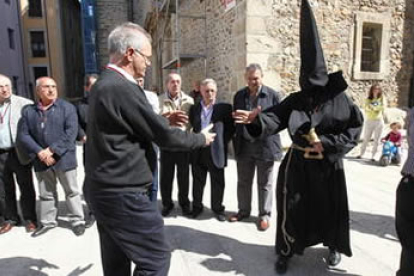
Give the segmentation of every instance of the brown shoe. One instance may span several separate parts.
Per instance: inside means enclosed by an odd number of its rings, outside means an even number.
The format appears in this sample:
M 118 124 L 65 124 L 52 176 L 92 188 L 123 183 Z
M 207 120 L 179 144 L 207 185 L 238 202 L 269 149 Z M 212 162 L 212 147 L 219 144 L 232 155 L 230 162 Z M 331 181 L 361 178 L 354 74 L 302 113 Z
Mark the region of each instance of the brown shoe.
M 37 227 L 36 224 L 30 221 L 26 224 L 26 231 L 27 233 L 31 233 L 35 231 Z
M 0 229 L 0 234 L 4 234 L 8 232 L 12 229 L 14 225 L 13 224 L 9 222 L 5 222 L 1 228 Z
M 269 228 L 270 224 L 268 220 L 264 219 L 260 219 L 258 222 L 258 230 L 262 231 L 266 231 Z

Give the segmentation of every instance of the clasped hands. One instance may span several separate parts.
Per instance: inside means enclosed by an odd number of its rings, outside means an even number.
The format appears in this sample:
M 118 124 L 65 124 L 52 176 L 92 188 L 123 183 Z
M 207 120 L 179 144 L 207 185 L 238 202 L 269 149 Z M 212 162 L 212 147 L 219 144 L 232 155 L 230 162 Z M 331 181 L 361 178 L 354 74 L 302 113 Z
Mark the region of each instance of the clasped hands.
M 47 165 L 47 166 L 51 166 L 55 164 L 56 162 L 56 161 L 53 157 L 53 152 L 49 147 L 47 148 L 42 150 L 37 153 L 37 155 L 40 161 Z

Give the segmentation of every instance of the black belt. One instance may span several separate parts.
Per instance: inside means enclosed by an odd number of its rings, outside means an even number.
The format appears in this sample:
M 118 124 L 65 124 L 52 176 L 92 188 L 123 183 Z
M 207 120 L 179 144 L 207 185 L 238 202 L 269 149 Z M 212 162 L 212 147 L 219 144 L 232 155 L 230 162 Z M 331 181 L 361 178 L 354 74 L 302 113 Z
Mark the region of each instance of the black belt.
M 6 149 L 0 149 L 0 154 L 2 154 L 10 152 L 14 149 L 12 148 L 8 148 Z

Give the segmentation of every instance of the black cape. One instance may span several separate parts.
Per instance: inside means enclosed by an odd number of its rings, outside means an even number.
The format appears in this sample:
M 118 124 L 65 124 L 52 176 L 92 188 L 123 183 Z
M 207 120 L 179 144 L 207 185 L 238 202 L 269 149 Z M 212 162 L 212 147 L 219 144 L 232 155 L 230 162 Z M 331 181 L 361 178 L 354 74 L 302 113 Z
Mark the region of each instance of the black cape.
M 349 234 L 349 217 L 346 184 L 342 157 L 357 145 L 363 122 L 363 118 L 359 109 L 347 96 L 344 92 L 347 85 L 340 72 L 329 75 L 329 83 L 324 87 L 313 87 L 308 91 L 293 93 L 278 105 L 262 112 L 254 124 L 248 127 L 250 132 L 254 135 L 271 135 L 287 128 L 293 143 L 301 147 L 310 147 L 307 141 L 301 134 L 307 134 L 311 128 L 315 128 L 324 148 L 324 158 L 320 160 L 308 159 L 304 157 L 304 151 L 290 148 L 281 164 L 277 181 L 277 214 L 276 254 L 290 256 L 294 254 L 302 254 L 306 247 L 321 243 L 348 256 L 352 256 Z

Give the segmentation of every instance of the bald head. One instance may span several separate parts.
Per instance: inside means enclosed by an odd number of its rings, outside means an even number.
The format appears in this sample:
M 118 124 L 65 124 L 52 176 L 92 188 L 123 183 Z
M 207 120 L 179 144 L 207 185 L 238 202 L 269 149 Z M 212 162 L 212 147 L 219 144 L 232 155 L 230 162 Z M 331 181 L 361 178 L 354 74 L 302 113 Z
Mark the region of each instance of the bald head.
M 12 91 L 12 85 L 11 81 L 7 76 L 0 74 L 0 103 L 3 104 L 4 102 L 5 101 L 11 97 Z

